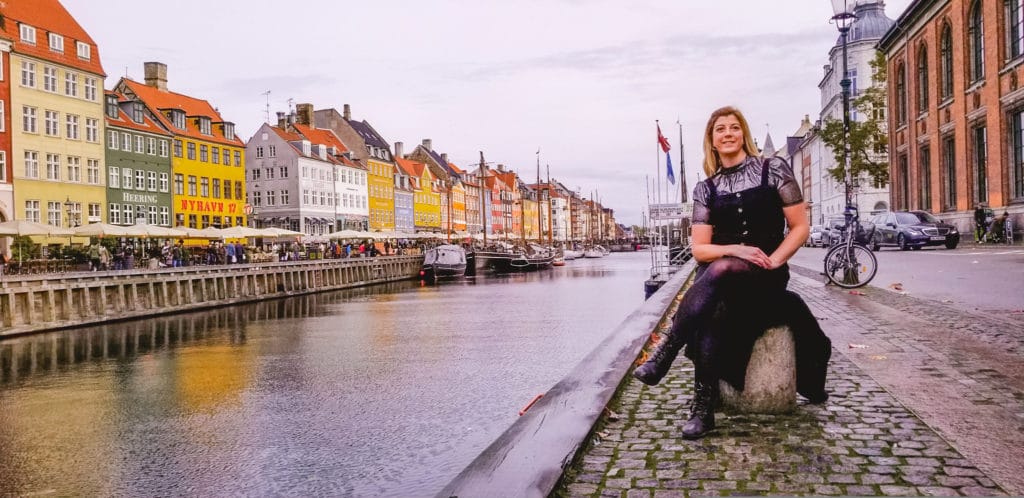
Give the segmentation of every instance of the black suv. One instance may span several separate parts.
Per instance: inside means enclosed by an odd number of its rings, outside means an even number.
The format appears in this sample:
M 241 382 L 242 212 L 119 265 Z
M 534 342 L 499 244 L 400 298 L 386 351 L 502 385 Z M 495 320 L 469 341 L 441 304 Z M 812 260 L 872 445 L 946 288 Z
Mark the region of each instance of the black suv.
M 956 248 L 960 240 L 960 235 L 955 226 L 942 222 L 926 211 L 898 211 L 879 214 L 874 219 L 876 230 L 872 243 L 873 250 L 877 250 L 883 246 L 895 246 L 903 250 L 913 249 L 917 250 L 925 246 L 936 246 L 943 245 L 948 249 Z

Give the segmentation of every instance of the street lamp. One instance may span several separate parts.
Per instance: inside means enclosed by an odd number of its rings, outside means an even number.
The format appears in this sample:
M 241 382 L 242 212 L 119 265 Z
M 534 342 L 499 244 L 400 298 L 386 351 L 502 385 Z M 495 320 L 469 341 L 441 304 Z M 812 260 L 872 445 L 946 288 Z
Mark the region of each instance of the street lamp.
M 842 78 L 840 82 L 842 92 L 844 149 L 843 154 L 845 172 L 844 176 L 845 188 L 845 203 L 848 208 L 852 202 L 852 195 L 851 186 L 852 182 L 850 138 L 850 90 L 851 82 L 849 78 L 848 68 L 847 45 L 848 32 L 857 18 L 853 11 L 860 0 L 831 0 L 834 16 L 830 19 L 835 22 L 840 34 L 842 50 Z
M 70 197 L 67 197 L 64 206 L 67 214 L 68 224 L 70 228 L 73 228 L 79 226 L 78 214 L 74 211 L 75 203 L 71 201 Z

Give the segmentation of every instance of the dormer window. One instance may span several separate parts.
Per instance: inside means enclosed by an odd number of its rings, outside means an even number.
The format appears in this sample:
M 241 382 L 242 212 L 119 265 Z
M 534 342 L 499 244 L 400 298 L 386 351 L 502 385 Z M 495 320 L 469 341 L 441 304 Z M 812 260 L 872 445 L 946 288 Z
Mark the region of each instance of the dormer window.
M 35 28 L 29 25 L 24 24 L 20 24 L 20 36 L 22 42 L 34 45 L 36 44 L 36 32 Z
M 211 118 L 203 116 L 198 118 L 198 125 L 200 133 L 207 135 L 211 135 Z
M 132 106 L 132 118 L 134 122 L 139 123 L 143 123 L 143 106 L 141 102 L 134 102 Z
M 183 111 L 178 109 L 173 109 L 175 110 L 171 110 L 171 120 L 174 127 L 179 129 L 184 130 L 186 126 L 186 117 Z
M 234 124 L 229 122 L 225 122 L 223 132 L 226 139 L 231 140 L 235 140 L 235 135 Z
M 77 48 L 77 55 L 80 59 L 87 60 L 91 60 L 91 47 L 86 43 L 80 41 L 76 42 Z
M 106 100 L 106 115 L 112 119 L 117 119 L 119 114 L 118 109 L 117 97 L 114 95 L 107 95 Z
M 64 38 L 60 34 L 54 33 L 49 33 L 49 47 L 51 51 L 59 53 L 64 53 Z

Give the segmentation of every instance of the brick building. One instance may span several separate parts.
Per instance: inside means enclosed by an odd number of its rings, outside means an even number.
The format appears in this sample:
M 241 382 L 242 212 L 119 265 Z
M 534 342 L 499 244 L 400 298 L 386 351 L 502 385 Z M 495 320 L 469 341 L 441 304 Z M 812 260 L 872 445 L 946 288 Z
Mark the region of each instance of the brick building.
M 986 203 L 998 212 L 1008 210 L 1019 228 L 1024 214 L 1024 84 L 1024 0 L 914 0 L 878 44 L 888 62 L 890 168 L 894 209 L 921 209 L 935 213 L 969 233 L 973 226 L 972 212 L 977 203 Z

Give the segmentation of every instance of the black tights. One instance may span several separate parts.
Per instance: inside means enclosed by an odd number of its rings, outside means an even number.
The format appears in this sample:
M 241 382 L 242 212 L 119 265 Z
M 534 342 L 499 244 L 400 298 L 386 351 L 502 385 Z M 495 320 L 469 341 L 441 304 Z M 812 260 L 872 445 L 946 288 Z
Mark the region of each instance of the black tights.
M 723 257 L 699 268 L 694 282 L 684 295 L 674 318 L 669 340 L 679 346 L 690 344 L 695 367 L 695 381 L 717 384 L 718 375 L 715 358 L 720 349 L 724 331 L 709 326 L 721 302 L 733 303 L 734 309 L 751 313 L 759 313 L 766 308 L 762 303 L 785 290 L 789 279 L 788 268 L 782 268 L 769 271 L 745 260 L 733 257 Z

